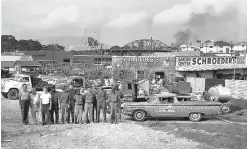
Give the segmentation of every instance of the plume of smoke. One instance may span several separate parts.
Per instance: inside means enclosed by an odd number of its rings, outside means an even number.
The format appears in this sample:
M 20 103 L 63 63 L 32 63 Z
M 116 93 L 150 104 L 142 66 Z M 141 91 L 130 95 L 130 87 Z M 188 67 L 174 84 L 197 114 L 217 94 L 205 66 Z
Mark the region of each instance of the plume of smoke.
M 177 31 L 175 35 L 174 34 L 175 38 L 176 41 L 175 42 L 175 45 L 179 45 L 185 43 L 186 43 L 191 39 L 192 35 L 191 30 L 189 29 L 184 29 L 186 30 L 181 30 Z
M 229 0 L 209 1 L 199 0 L 205 3 L 199 3 L 199 1 L 193 0 L 189 3 L 184 5 L 185 8 L 190 10 L 184 15 L 182 14 L 179 15 L 186 18 L 181 24 L 184 28 L 179 29 L 174 36 L 177 43 L 186 42 L 189 40 L 206 40 L 210 39 L 219 40 L 247 40 L 247 26 L 245 25 L 247 22 L 247 17 L 246 13 L 243 8 L 247 6 L 245 5 L 247 1 L 243 0 L 235 0 L 237 1 Z M 197 9 L 189 9 L 195 6 L 200 6 L 201 10 Z M 166 13 L 165 16 L 168 16 L 168 13 Z M 170 10 L 166 12 L 170 12 L 172 9 Z

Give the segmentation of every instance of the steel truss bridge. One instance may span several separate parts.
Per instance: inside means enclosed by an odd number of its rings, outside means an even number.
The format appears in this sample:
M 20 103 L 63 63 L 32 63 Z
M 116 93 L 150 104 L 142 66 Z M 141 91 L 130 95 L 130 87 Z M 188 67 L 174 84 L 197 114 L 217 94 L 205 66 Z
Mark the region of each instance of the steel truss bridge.
M 158 40 L 146 39 L 142 39 L 140 40 L 135 40 L 127 44 L 122 47 L 114 46 L 109 49 L 100 49 L 100 47 L 88 50 L 76 51 L 73 53 L 76 55 L 135 55 L 138 53 L 145 53 L 164 52 L 170 52 L 172 51 L 170 47 L 169 47 L 164 43 Z

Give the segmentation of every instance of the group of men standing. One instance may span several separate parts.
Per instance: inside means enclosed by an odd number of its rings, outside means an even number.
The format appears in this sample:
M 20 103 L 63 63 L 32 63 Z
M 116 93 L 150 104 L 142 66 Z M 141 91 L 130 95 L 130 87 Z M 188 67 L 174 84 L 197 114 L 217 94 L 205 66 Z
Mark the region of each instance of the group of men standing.
M 68 91 L 64 88 L 62 93 L 56 91 L 54 85 L 49 93 L 48 90 L 45 86 L 42 94 L 38 94 L 34 88 L 30 94 L 27 90 L 27 87 L 24 83 L 23 88 L 19 95 L 20 106 L 22 113 L 22 120 L 23 124 L 28 124 L 28 115 L 29 107 L 31 108 L 31 112 L 34 123 L 37 124 L 37 115 L 41 115 L 42 126 L 43 125 L 49 124 L 49 120 L 53 124 L 59 124 L 59 113 L 61 113 L 61 123 L 66 123 L 64 122 L 78 124 L 94 122 L 98 123 L 100 119 L 100 111 L 103 110 L 103 118 L 104 122 L 107 122 L 106 117 L 107 103 L 110 103 L 111 111 L 111 123 L 116 123 L 121 122 L 121 98 L 123 98 L 123 93 L 119 90 L 118 86 L 114 86 L 111 91 L 109 95 L 106 92 L 102 87 L 94 87 L 86 89 L 82 88 L 79 90 L 75 90 L 72 85 L 69 85 Z

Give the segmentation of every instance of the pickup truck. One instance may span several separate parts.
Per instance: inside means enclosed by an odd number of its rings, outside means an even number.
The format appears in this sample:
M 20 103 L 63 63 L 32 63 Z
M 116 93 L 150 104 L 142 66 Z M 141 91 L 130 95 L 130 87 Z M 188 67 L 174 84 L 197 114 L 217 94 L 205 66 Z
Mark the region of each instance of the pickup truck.
M 86 78 L 84 78 L 80 76 L 70 76 L 66 78 L 67 81 L 62 82 L 58 83 L 55 85 L 57 89 L 69 88 L 67 87 L 70 85 L 72 85 L 74 89 L 81 89 L 79 88 L 83 87 L 84 83 L 85 80 L 85 84 L 87 88 L 89 85 L 88 81 L 87 83 L 85 79 Z
M 35 78 L 29 75 L 23 74 L 14 74 L 9 78 L 2 79 L 1 84 L 1 92 L 4 98 L 5 97 L 6 97 L 12 100 L 16 100 L 18 98 L 18 94 L 21 89 L 23 84 L 26 84 L 27 86 L 27 90 L 30 91 L 34 87 L 38 90 L 36 91 L 43 90 L 41 89 L 45 86 L 48 86 L 48 83 L 39 78 Z

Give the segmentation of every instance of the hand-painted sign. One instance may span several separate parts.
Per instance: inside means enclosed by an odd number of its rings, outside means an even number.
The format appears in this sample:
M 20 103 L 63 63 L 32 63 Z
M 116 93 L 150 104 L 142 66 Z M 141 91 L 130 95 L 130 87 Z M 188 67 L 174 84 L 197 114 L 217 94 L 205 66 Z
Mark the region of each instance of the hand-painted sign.
M 161 70 L 165 68 L 174 67 L 175 58 L 169 57 L 164 57 L 146 56 L 113 56 L 112 59 L 113 67 L 117 66 L 118 67 L 123 66 L 127 66 L 129 68 L 131 66 L 140 66 L 144 68 L 154 67 L 162 69 Z
M 244 57 L 212 57 L 176 57 L 176 66 L 195 66 L 212 65 L 224 65 L 235 64 L 245 64 Z
M 160 62 L 160 58 L 158 57 L 143 57 L 139 56 L 135 57 L 136 56 L 132 57 L 123 57 L 123 62 L 129 62 L 130 63 L 135 62 L 140 63 L 138 62 L 143 62 L 146 63 L 144 62 L 159 63 Z

